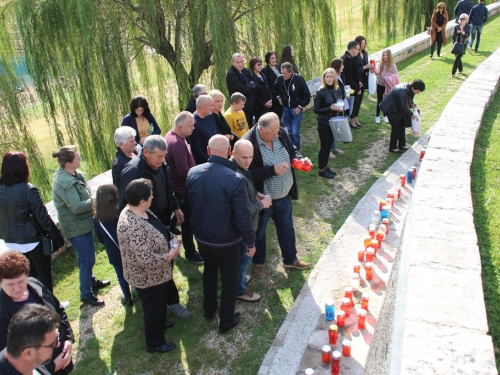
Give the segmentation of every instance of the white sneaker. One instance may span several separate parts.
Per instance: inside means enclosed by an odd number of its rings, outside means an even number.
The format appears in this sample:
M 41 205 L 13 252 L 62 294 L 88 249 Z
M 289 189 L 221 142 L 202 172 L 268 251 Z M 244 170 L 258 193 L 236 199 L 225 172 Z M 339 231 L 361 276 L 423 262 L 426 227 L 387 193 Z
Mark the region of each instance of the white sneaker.
M 384 116 L 383 119 L 385 123 L 389 123 L 389 120 L 387 116 Z
M 334 159 L 337 157 L 332 153 L 334 152 L 330 152 L 329 157 L 330 159 Z
M 69 304 L 69 301 L 60 301 L 60 305 L 66 310 L 69 306 L 70 302 Z
M 376 124 L 380 124 L 380 116 L 376 116 L 375 118 L 375 122 Z

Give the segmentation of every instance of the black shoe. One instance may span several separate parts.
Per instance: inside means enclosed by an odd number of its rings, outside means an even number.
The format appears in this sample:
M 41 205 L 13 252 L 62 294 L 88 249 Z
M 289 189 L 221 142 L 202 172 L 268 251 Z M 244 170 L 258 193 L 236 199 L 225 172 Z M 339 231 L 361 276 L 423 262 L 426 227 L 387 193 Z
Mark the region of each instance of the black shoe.
M 172 343 L 168 342 L 167 342 L 161 346 L 157 347 L 147 347 L 147 352 L 150 353 L 154 353 L 156 352 L 161 353 L 165 353 L 170 351 L 176 348 L 176 345 Z
M 361 124 L 357 124 L 358 127 L 363 127 L 366 125 Z
M 128 306 L 133 306 L 134 303 L 133 302 L 132 298 L 124 298 L 122 297 L 121 301 L 123 305 Z
M 217 310 L 214 311 L 210 313 L 205 312 L 204 316 L 205 318 L 205 320 L 211 320 L 215 318 L 216 316 Z
M 98 289 L 101 288 L 106 287 L 110 285 L 110 281 L 108 280 L 101 280 L 95 279 L 95 280 L 92 285 L 92 288 Z
M 333 179 L 334 177 L 334 175 L 330 173 L 330 172 L 325 169 L 324 171 L 319 171 L 318 175 L 321 177 L 328 179 Z
M 168 329 L 173 327 L 175 323 L 172 321 L 165 321 L 165 329 Z
M 405 150 L 405 151 L 409 149 L 409 147 L 408 146 L 407 146 L 400 147 L 400 150 Z
M 204 264 L 204 260 L 203 259 L 197 250 L 194 254 L 188 257 L 189 256 L 185 256 L 185 259 L 190 261 L 196 264 Z
M 395 150 L 390 149 L 389 151 L 392 153 L 401 154 L 402 153 L 399 149 L 395 149 Z
M 337 173 L 328 167 L 326 167 L 326 171 L 327 171 L 334 176 L 338 175 L 337 174 Z
M 100 306 L 104 305 L 104 301 L 101 299 L 96 298 L 98 297 L 93 296 L 86 298 L 82 298 L 81 301 L 85 303 L 89 304 L 93 306 Z
M 235 313 L 234 315 L 232 324 L 229 327 L 225 328 L 219 327 L 219 331 L 223 334 L 228 332 L 230 330 L 238 325 L 240 321 L 241 317 L 241 313 Z

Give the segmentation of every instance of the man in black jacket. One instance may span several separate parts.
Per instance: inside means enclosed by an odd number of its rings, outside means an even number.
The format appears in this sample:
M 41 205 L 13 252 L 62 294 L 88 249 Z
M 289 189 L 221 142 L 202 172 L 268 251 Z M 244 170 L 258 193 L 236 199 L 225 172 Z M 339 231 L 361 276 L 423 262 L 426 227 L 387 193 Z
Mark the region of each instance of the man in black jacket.
M 361 95 L 362 93 L 361 87 L 363 86 L 361 79 L 358 75 L 358 68 L 356 62 L 356 58 L 359 54 L 360 50 L 360 44 L 356 41 L 352 41 L 348 43 L 347 50 L 341 57 L 344 63 L 343 65 L 344 67 L 343 72 L 345 79 L 344 84 L 350 86 L 350 90 L 354 90 L 354 94 L 352 94 L 350 102 L 351 106 L 351 113 L 353 106 L 354 100 L 354 96 Z M 351 125 L 355 128 L 357 126 Z
M 222 284 L 221 300 L 219 312 L 220 319 L 219 330 L 224 333 L 237 326 L 240 320 L 241 313 L 234 313 L 237 294 L 237 286 L 240 255 L 239 244 L 242 238 L 246 245 L 246 254 L 251 258 L 255 252 L 255 233 L 252 228 L 244 177 L 236 172 L 236 165 L 226 158 L 231 154 L 230 142 L 224 135 L 215 135 L 210 139 L 208 148 L 209 158 L 207 163 L 196 166 L 189 171 L 186 183 L 186 195 L 191 212 L 191 225 L 198 244 L 200 253 L 205 261 L 203 277 L 204 301 L 203 306 L 206 319 L 213 319 L 217 308 L 217 292 L 218 272 L 220 268 Z
M 258 123 L 247 132 L 243 138 L 251 142 L 254 148 L 254 156 L 249 168 L 255 183 L 256 189 L 266 195 L 270 195 L 272 199 L 272 206 L 265 210 L 260 217 L 257 232 L 256 246 L 257 250 L 253 259 L 255 276 L 259 278 L 265 278 L 266 238 L 266 228 L 270 217 L 274 221 L 279 242 L 283 261 L 285 268 L 305 269 L 311 267 L 308 263 L 298 260 L 297 256 L 296 241 L 292 215 L 292 199 L 298 199 L 298 190 L 294 172 L 290 165 L 293 158 L 301 159 L 302 155 L 295 147 L 284 130 L 280 129 L 278 116 L 274 113 L 267 113 L 260 118 Z
M 393 87 L 380 104 L 380 107 L 388 118 L 391 125 L 391 131 L 389 151 L 393 153 L 401 153 L 401 150 L 407 150 L 405 135 L 405 130 L 406 124 L 409 119 L 414 119 L 417 117 L 410 108 L 415 108 L 417 107 L 413 100 L 414 96 L 424 91 L 425 89 L 425 84 L 421 79 L 416 79 L 409 83 L 401 83 Z
M 273 93 L 275 97 L 283 107 L 283 125 L 287 130 L 290 137 L 297 150 L 300 150 L 300 130 L 304 107 L 310 103 L 311 95 L 305 79 L 301 75 L 294 73 L 293 64 L 286 62 L 281 65 L 282 75 L 278 77 L 273 87 Z
M 236 92 L 244 94 L 247 99 L 243 110 L 246 116 L 247 124 L 251 127 L 253 123 L 254 113 L 255 108 L 254 105 L 254 99 L 253 95 L 256 86 L 252 79 L 252 74 L 248 68 L 244 68 L 244 59 L 243 55 L 239 53 L 232 54 L 231 64 L 233 65 L 229 69 L 226 76 L 226 82 L 229 96 Z
M 129 182 L 141 178 L 145 178 L 152 181 L 153 185 L 153 198 L 150 209 L 164 225 L 169 226 L 172 212 L 174 212 L 178 223 L 181 224 L 184 220 L 184 216 L 179 204 L 174 195 L 171 181 L 169 168 L 165 161 L 167 150 L 167 144 L 164 138 L 159 135 L 150 135 L 144 142 L 142 154 L 138 157 L 131 160 L 124 168 L 121 175 L 119 207 L 120 211 L 127 205 L 126 194 L 126 188 Z M 179 296 L 177 288 L 173 279 L 168 282 L 167 304 L 170 311 L 177 317 L 183 319 L 187 319 L 190 315 L 187 309 L 179 303 Z
M 459 0 L 456 5 L 454 12 L 456 17 L 455 22 L 456 20 L 456 24 L 459 24 L 459 19 L 460 15 L 465 13 L 465 14 L 469 15 L 474 5 L 472 0 Z M 471 23 L 470 17 L 468 23 Z
M 472 26 L 471 37 L 469 47 L 471 49 L 475 39 L 477 32 L 477 38 L 475 48 L 475 52 L 477 52 L 479 47 L 481 34 L 482 33 L 482 29 L 484 25 L 488 19 L 488 10 L 484 4 L 484 0 L 479 0 L 479 3 L 472 8 L 469 16 L 469 20 Z
M 197 84 L 193 86 L 192 91 L 192 98 L 191 98 L 186 106 L 185 111 L 187 111 L 193 114 L 196 110 L 196 102 L 199 96 L 203 95 L 207 95 L 207 90 L 205 85 L 201 84 Z

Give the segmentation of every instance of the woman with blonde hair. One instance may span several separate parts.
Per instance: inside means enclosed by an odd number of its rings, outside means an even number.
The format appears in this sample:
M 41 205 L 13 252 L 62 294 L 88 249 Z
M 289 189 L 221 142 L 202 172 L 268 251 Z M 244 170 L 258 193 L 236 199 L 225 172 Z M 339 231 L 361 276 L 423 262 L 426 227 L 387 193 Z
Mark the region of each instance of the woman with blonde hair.
M 463 46 L 464 53 L 456 53 L 454 64 L 452 70 L 451 78 L 454 78 L 457 68 L 460 74 L 461 74 L 463 70 L 462 60 L 461 60 L 464 55 L 467 46 L 467 42 L 471 32 L 471 27 L 468 23 L 469 16 L 464 13 L 459 16 L 459 23 L 454 27 L 453 38 L 453 43 L 462 44 Z
M 339 88 L 337 74 L 334 68 L 327 68 L 324 72 L 321 78 L 321 87 L 316 94 L 314 101 L 314 111 L 317 115 L 318 125 L 318 132 L 320 140 L 320 150 L 318 154 L 319 176 L 324 178 L 331 179 L 337 174 L 327 166 L 331 147 L 334 140 L 334 136 L 330 127 L 329 122 L 330 118 L 338 116 L 344 107 L 344 96 Z M 338 104 L 340 101 L 341 105 Z
M 224 116 L 224 110 L 225 96 L 221 91 L 217 89 L 212 89 L 209 94 L 212 98 L 214 102 L 213 109 L 213 114 L 217 125 L 218 133 L 223 135 L 227 137 L 232 147 L 239 138 L 232 133 L 231 129 L 226 120 Z
M 430 58 L 433 58 L 434 50 L 437 42 L 437 56 L 439 59 L 441 50 L 441 46 L 447 44 L 446 37 L 446 26 L 449 20 L 445 2 L 439 2 L 436 9 L 433 13 L 431 20 L 431 34 L 430 41 L 431 47 L 430 54 Z
M 396 66 L 393 62 L 392 54 L 390 49 L 385 49 L 382 53 L 382 58 L 374 70 L 374 73 L 377 74 L 377 101 L 375 123 L 380 124 L 380 104 L 384 97 L 395 85 L 399 83 L 398 71 Z M 385 123 L 389 122 L 387 116 L 384 116 L 383 119 Z

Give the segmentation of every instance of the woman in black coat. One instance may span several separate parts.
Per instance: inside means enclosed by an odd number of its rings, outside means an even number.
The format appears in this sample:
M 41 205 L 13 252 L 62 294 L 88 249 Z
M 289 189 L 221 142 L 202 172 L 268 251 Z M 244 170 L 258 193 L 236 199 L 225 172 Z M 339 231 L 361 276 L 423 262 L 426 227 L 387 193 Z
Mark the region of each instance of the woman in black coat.
M 262 68 L 261 73 L 265 76 L 269 86 L 272 88 L 277 79 L 281 74 L 281 66 L 277 64 L 277 53 L 274 51 L 268 51 L 265 56 L 266 66 Z M 283 112 L 283 106 L 279 104 L 278 100 L 273 98 L 272 104 L 271 111 L 277 114 L 280 120 L 281 120 Z
M 317 92 L 314 101 L 314 110 L 317 115 L 318 125 L 318 132 L 320 140 L 320 150 L 318 154 L 319 174 L 320 177 L 331 179 L 337 174 L 328 167 L 328 162 L 330 150 L 334 140 L 334 136 L 329 123 L 330 118 L 339 116 L 344 106 L 344 100 L 338 84 L 337 73 L 333 68 L 327 68 L 323 74 L 321 80 L 322 84 L 320 89 Z
M 252 72 L 253 81 L 255 82 L 256 86 L 254 93 L 255 113 L 255 122 L 257 122 L 262 115 L 271 111 L 272 103 L 272 89 L 267 80 L 265 75 L 262 72 L 262 59 L 259 57 L 253 57 L 249 63 L 249 67 Z
M 10 250 L 16 250 L 22 252 L 30 261 L 30 272 L 29 276 L 37 278 L 52 292 L 53 288 L 51 270 L 51 255 L 44 255 L 42 238 L 46 234 L 57 243 L 57 248 L 62 248 L 64 244 L 64 239 L 49 215 L 37 188 L 29 182 L 30 170 L 26 155 L 21 152 L 13 151 L 6 154 L 3 159 L 0 183 L 0 233 L 5 242 L 6 247 Z
M 453 43 L 460 43 L 464 45 L 464 52 L 467 47 L 467 41 L 470 35 L 471 31 L 471 26 L 467 24 L 469 19 L 468 15 L 464 13 L 460 15 L 459 19 L 459 23 L 454 27 L 453 38 Z M 457 52 L 453 66 L 452 71 L 451 77 L 453 78 L 458 68 L 459 73 L 461 74 L 463 70 L 462 59 L 463 54 Z
M 353 106 L 350 117 L 353 124 L 362 127 L 363 125 L 359 123 L 358 117 L 365 90 L 368 88 L 368 76 L 371 65 L 369 64 L 368 55 L 368 51 L 365 50 L 366 44 L 366 39 L 361 35 L 354 38 L 360 45 L 360 53 L 356 56 L 355 60 L 358 70 L 358 76 L 363 85 L 360 90 L 361 90 L 361 94 L 355 96 Z

